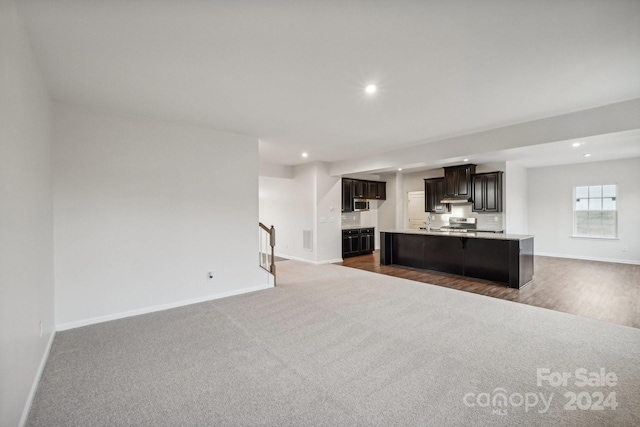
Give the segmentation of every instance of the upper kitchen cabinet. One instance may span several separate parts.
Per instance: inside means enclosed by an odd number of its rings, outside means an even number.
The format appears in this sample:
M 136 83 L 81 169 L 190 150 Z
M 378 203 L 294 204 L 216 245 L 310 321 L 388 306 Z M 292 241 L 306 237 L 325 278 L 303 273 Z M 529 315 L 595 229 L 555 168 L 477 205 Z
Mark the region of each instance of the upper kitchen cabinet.
M 369 191 L 368 182 L 366 181 L 356 180 L 352 180 L 353 182 L 353 198 L 365 199 L 369 198 L 369 194 L 368 189 Z
M 466 199 L 470 200 L 472 196 L 472 177 L 475 173 L 476 165 L 470 164 L 450 167 L 444 167 L 445 174 L 444 181 L 444 198 L 450 198 L 462 200 Z
M 368 198 L 378 200 L 386 200 L 386 182 L 370 181 L 367 182 L 368 190 Z
M 502 193 L 503 171 L 496 172 L 477 174 L 472 177 L 472 196 L 473 200 L 472 209 L 475 212 L 502 212 Z
M 441 203 L 441 201 L 444 197 L 444 178 L 434 178 L 430 179 L 425 179 L 425 212 L 438 213 L 445 213 L 450 212 L 450 204 Z
M 354 180 L 346 178 L 342 178 L 342 212 L 353 212 L 353 182 Z
M 374 181 L 369 181 L 347 178 L 342 178 L 342 212 L 353 212 L 353 199 L 386 200 L 386 182 Z

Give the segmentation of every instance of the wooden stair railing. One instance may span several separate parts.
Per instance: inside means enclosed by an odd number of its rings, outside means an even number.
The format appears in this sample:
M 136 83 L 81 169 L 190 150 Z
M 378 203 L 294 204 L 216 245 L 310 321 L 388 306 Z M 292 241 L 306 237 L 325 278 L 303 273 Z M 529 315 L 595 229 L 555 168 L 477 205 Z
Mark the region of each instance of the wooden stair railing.
M 259 265 L 264 269 L 273 275 L 274 281 L 274 287 L 276 282 L 276 271 L 274 250 L 275 244 L 275 230 L 274 226 L 269 227 L 259 222 L 260 233 L 259 244 Z M 267 249 L 264 243 L 268 244 L 270 250 Z M 265 237 L 265 241 L 263 241 L 263 237 Z

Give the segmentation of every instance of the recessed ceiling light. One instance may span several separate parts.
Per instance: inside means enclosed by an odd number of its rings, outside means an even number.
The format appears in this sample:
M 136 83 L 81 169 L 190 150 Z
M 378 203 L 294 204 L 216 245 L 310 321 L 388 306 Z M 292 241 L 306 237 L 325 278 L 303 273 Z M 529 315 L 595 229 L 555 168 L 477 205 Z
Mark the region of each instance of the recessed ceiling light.
M 304 152 L 301 154 L 303 158 L 307 158 L 308 157 L 308 153 L 306 152 Z
M 399 171 L 400 171 L 404 170 L 401 168 L 396 169 Z
M 578 147 L 582 145 L 584 143 L 580 142 L 575 142 L 571 145 L 574 147 Z
M 470 160 L 467 158 L 466 158 L 462 161 L 467 162 Z
M 372 94 L 376 92 L 377 90 L 377 86 L 373 84 L 370 84 L 365 87 L 365 92 L 368 94 Z
M 586 153 L 585 155 L 584 153 L 584 157 L 591 157 L 591 154 L 590 153 Z

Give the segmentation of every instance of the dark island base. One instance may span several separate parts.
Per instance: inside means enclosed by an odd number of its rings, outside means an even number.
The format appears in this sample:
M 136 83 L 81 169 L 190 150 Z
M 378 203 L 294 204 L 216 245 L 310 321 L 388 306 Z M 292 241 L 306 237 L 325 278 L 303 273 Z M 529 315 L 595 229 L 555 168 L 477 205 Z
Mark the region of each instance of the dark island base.
M 507 284 L 511 288 L 519 289 L 529 283 L 533 278 L 533 237 L 518 239 L 495 239 L 476 237 L 381 232 L 380 264 L 384 265 L 395 264 L 444 272 L 452 274 L 483 279 Z

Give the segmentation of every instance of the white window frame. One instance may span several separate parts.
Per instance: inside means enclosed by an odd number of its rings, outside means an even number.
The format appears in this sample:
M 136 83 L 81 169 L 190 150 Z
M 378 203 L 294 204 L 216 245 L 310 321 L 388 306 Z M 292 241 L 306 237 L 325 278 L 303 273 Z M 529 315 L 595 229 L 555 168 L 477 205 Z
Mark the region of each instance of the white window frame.
M 597 184 L 595 185 L 579 185 L 573 187 L 573 197 L 572 201 L 573 213 L 573 230 L 572 237 L 575 238 L 596 239 L 609 240 L 618 240 L 618 217 L 619 205 L 618 206 L 619 193 L 618 184 Z M 578 234 L 577 212 L 615 212 L 615 226 L 614 235 L 606 235 L 608 236 L 585 234 Z M 615 186 L 615 194 L 614 198 L 615 204 L 615 209 L 577 209 L 578 196 L 577 193 L 578 188 L 591 187 L 604 187 L 606 186 Z M 587 199 L 599 199 L 596 197 L 587 197 Z M 601 191 L 601 193 L 600 199 L 605 200 Z

